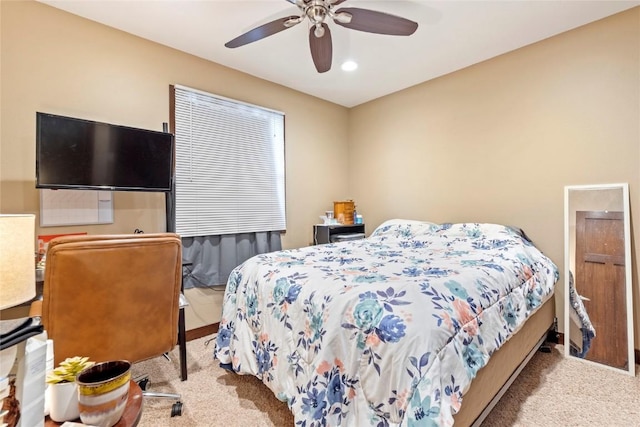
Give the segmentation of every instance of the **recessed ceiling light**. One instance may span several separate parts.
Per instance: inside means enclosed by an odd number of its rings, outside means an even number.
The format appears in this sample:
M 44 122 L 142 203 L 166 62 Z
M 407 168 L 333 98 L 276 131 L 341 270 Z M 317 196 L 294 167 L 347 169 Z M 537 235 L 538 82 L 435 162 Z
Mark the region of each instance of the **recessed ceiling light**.
M 357 69 L 358 68 L 358 64 L 354 61 L 348 60 L 343 63 L 341 67 L 343 71 L 353 71 Z

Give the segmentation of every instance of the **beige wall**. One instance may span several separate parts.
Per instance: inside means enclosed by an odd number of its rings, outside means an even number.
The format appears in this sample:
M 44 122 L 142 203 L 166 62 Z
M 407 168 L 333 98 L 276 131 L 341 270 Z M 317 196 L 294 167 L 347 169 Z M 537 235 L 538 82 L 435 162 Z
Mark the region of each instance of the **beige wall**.
M 350 111 L 349 136 L 351 192 L 370 229 L 389 218 L 404 217 L 443 222 L 475 221 L 504 223 L 522 227 L 545 253 L 563 270 L 563 189 L 565 185 L 628 182 L 630 186 L 633 235 L 634 243 L 640 239 L 640 53 L 640 8 L 629 11 L 546 40 L 485 62 L 354 108 Z M 634 257 L 636 348 L 640 347 L 639 330 L 638 264 Z M 556 299 L 560 316 L 563 289 L 559 286 Z
M 283 240 L 284 247 L 308 246 L 312 239 L 312 226 L 333 200 L 347 197 L 347 109 L 295 91 L 180 52 L 33 1 L 6 2 L 1 1 L 1 15 L 0 190 L 0 213 L 39 212 L 38 192 L 35 187 L 35 113 L 41 111 L 161 131 L 163 122 L 169 122 L 169 84 L 180 84 L 281 111 L 286 114 L 287 233 Z M 49 227 L 37 230 L 41 234 L 81 231 L 92 233 L 130 233 L 138 227 L 146 232 L 163 231 L 165 223 L 163 194 L 116 192 L 114 196 L 115 224 L 83 227 Z M 326 174 L 327 165 L 331 165 L 332 174 Z

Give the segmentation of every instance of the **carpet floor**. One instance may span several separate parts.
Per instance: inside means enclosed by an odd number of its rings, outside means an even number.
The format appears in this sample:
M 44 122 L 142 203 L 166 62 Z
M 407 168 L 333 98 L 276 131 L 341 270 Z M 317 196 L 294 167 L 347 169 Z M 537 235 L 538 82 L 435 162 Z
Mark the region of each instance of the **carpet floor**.
M 551 353 L 537 352 L 513 384 L 484 421 L 483 426 L 520 426 L 524 427 L 547 426 L 631 426 L 640 427 L 640 377 L 628 375 L 563 356 L 563 346 L 556 346 Z M 162 357 L 135 364 L 132 375 L 148 374 L 150 379 L 149 391 L 176 392 L 182 394 L 183 416 L 170 418 L 172 400 L 146 398 L 139 427 L 174 426 L 229 427 L 262 426 L 294 427 L 294 420 L 286 405 L 276 399 L 270 390 L 254 377 L 236 375 L 220 368 L 212 356 L 214 342 L 209 336 L 188 342 L 188 380 L 183 382 L 179 378 L 178 348 L 171 353 L 171 362 Z

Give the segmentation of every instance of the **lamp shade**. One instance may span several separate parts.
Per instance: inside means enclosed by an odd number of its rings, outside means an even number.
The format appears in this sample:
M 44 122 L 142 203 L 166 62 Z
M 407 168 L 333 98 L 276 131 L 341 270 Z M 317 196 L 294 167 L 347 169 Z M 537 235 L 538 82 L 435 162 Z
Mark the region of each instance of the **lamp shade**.
M 0 309 L 9 308 L 30 300 L 35 297 L 35 215 L 29 214 L 22 215 L 0 215 Z

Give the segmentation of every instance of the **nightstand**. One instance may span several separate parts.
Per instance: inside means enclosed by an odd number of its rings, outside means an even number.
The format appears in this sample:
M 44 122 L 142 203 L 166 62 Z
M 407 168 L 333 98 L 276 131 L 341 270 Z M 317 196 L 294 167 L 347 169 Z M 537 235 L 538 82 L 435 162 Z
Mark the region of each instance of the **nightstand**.
M 360 239 L 365 237 L 365 224 L 353 224 L 351 225 L 335 224 L 329 225 L 314 225 L 313 232 L 313 242 L 315 245 L 329 243 L 334 243 L 342 241 Z

